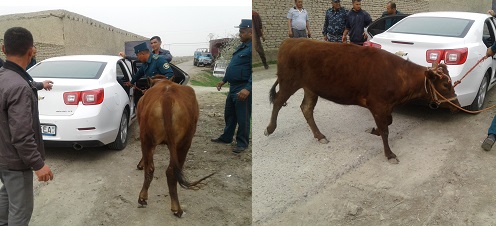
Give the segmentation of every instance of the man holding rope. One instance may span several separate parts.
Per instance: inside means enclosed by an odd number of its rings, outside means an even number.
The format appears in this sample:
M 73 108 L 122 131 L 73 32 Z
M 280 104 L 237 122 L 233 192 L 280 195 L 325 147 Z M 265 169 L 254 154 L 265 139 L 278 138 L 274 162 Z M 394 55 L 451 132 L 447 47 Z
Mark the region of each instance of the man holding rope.
M 483 142 L 481 146 L 485 151 L 490 151 L 496 140 L 496 115 L 493 119 L 491 124 L 488 130 L 488 135 L 486 139 Z M 485 58 L 491 57 L 495 55 L 496 51 L 496 41 L 492 46 L 487 49 L 486 56 Z M 489 13 L 494 16 L 494 14 L 491 9 L 491 11 L 487 13 Z

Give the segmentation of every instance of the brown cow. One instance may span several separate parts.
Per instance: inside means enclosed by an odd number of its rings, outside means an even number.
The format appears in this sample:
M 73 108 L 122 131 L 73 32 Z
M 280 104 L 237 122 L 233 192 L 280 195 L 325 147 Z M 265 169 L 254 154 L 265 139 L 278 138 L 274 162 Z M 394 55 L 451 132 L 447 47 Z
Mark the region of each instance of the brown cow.
M 371 47 L 365 47 L 349 44 L 330 43 L 306 39 L 286 39 L 279 48 L 277 71 L 277 79 L 270 91 L 270 101 L 274 104 L 270 121 L 264 134 L 268 136 L 276 130 L 278 112 L 292 94 L 301 88 L 304 88 L 304 98 L 300 107 L 315 137 L 322 143 L 328 143 L 327 139 L 318 129 L 314 120 L 313 111 L 319 96 L 328 100 L 345 105 L 357 105 L 370 109 L 378 129 L 371 132 L 382 137 L 385 155 L 392 164 L 400 162 L 391 150 L 388 143 L 388 127 L 392 122 L 392 112 L 394 107 L 414 99 L 421 98 L 434 101 L 442 107 L 447 107 L 453 112 L 459 110 L 445 102 L 437 100 L 439 96 L 432 91 L 437 90 L 440 94 L 459 106 L 448 72 L 445 65 L 436 66 L 432 69 L 418 65 L 386 51 Z M 279 83 L 279 92 L 274 91 Z
M 175 216 L 181 217 L 183 213 L 179 203 L 177 191 L 177 182 L 183 187 L 194 190 L 199 183 L 213 174 L 192 183 L 188 182 L 183 175 L 182 168 L 195 133 L 199 116 L 199 109 L 194 90 L 190 87 L 176 84 L 168 80 L 163 76 L 156 76 L 150 79 L 151 88 L 147 90 L 143 97 L 139 100 L 137 108 L 142 154 L 142 159 L 138 165 L 138 169 L 144 169 L 144 181 L 142 189 L 139 195 L 138 203 L 142 206 L 146 206 L 148 197 L 148 189 L 153 178 L 154 169 L 153 156 L 155 148 L 159 144 L 166 144 L 170 153 L 170 158 L 169 165 L 166 171 L 168 188 L 171 199 L 171 209 Z

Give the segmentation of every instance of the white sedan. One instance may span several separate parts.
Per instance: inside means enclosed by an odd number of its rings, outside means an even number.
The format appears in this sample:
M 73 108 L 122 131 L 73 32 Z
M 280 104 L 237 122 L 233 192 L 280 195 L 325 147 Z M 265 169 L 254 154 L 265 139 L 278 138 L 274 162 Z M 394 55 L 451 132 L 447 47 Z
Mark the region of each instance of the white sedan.
M 133 74 L 136 70 L 136 64 L 116 56 L 92 55 L 81 55 L 77 56 L 66 56 L 50 58 L 40 62 L 27 71 L 37 81 L 50 80 L 54 82 L 52 91 L 38 90 L 40 119 L 44 142 L 46 146 L 69 147 L 79 150 L 85 147 L 91 147 L 107 145 L 110 149 L 121 150 L 126 147 L 128 140 L 128 127 L 135 118 L 134 93 L 139 91 L 123 86 L 124 82 L 130 81 Z M 190 77 L 176 66 L 171 64 L 174 72 L 183 83 L 187 83 Z
M 403 57 L 403 58 L 423 66 L 431 66 L 431 62 L 439 62 L 448 65 L 449 74 L 454 82 L 461 79 L 466 72 L 471 68 L 485 55 L 487 48 L 491 46 L 495 40 L 495 26 L 493 18 L 487 14 L 463 12 L 430 12 L 414 14 L 409 16 L 400 15 L 403 19 L 384 32 L 374 36 L 372 31 L 376 31 L 384 24 L 383 19 L 377 20 L 368 27 L 368 33 L 374 37 L 363 45 L 380 48 Z M 496 60 L 490 58 L 480 63 L 471 73 L 469 73 L 455 89 L 460 105 L 471 110 L 479 110 L 483 108 L 486 92 L 495 85 L 495 74 Z

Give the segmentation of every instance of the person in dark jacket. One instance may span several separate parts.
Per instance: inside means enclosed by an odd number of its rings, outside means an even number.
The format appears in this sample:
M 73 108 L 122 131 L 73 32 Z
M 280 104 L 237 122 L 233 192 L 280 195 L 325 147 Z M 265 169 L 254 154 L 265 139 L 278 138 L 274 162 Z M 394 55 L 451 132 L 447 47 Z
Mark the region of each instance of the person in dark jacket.
M 345 30 L 342 38 L 343 43 L 347 43 L 347 34 L 350 38 L 350 43 L 361 45 L 367 40 L 367 35 L 364 29 L 373 22 L 370 15 L 365 10 L 361 9 L 361 0 L 352 0 L 353 8 L 348 13 L 347 17 Z
M 31 77 L 25 70 L 33 55 L 33 36 L 26 28 L 14 27 L 7 30 L 4 35 L 2 50 L 7 57 L 4 65 L 0 70 L 0 125 L 1 129 L 0 150 L 0 179 L 3 184 L 0 189 L 0 225 L 28 225 L 33 211 L 34 198 L 33 189 L 33 169 L 39 181 L 45 182 L 53 179 L 54 176 L 48 165 L 44 162 L 45 156 L 38 110 L 38 99 L 37 90 Z
M 252 20 L 246 19 L 242 19 L 239 29 L 239 35 L 242 43 L 235 51 L 222 81 L 217 84 L 218 91 L 225 83 L 229 82 L 230 86 L 226 101 L 224 116 L 226 125 L 223 134 L 219 137 L 211 140 L 212 142 L 229 144 L 232 143 L 236 127 L 238 125 L 236 137 L 236 146 L 233 150 L 234 153 L 239 153 L 247 149 L 249 145 L 251 112 L 252 106 Z
M 396 3 L 391 1 L 389 1 L 386 6 L 386 11 L 383 12 L 381 18 L 383 17 L 396 15 L 398 14 L 402 14 L 401 12 L 396 9 Z M 385 19 L 385 28 L 386 30 L 389 29 L 389 28 L 400 20 L 402 19 L 398 18 L 387 18 L 389 19 Z

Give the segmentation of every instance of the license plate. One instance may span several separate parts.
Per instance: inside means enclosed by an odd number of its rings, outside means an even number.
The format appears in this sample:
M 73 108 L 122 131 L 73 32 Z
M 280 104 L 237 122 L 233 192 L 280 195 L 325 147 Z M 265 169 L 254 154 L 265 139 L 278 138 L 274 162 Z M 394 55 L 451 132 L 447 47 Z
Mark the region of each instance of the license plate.
M 55 136 L 56 134 L 56 126 L 54 125 L 41 125 L 42 134 L 48 136 Z

